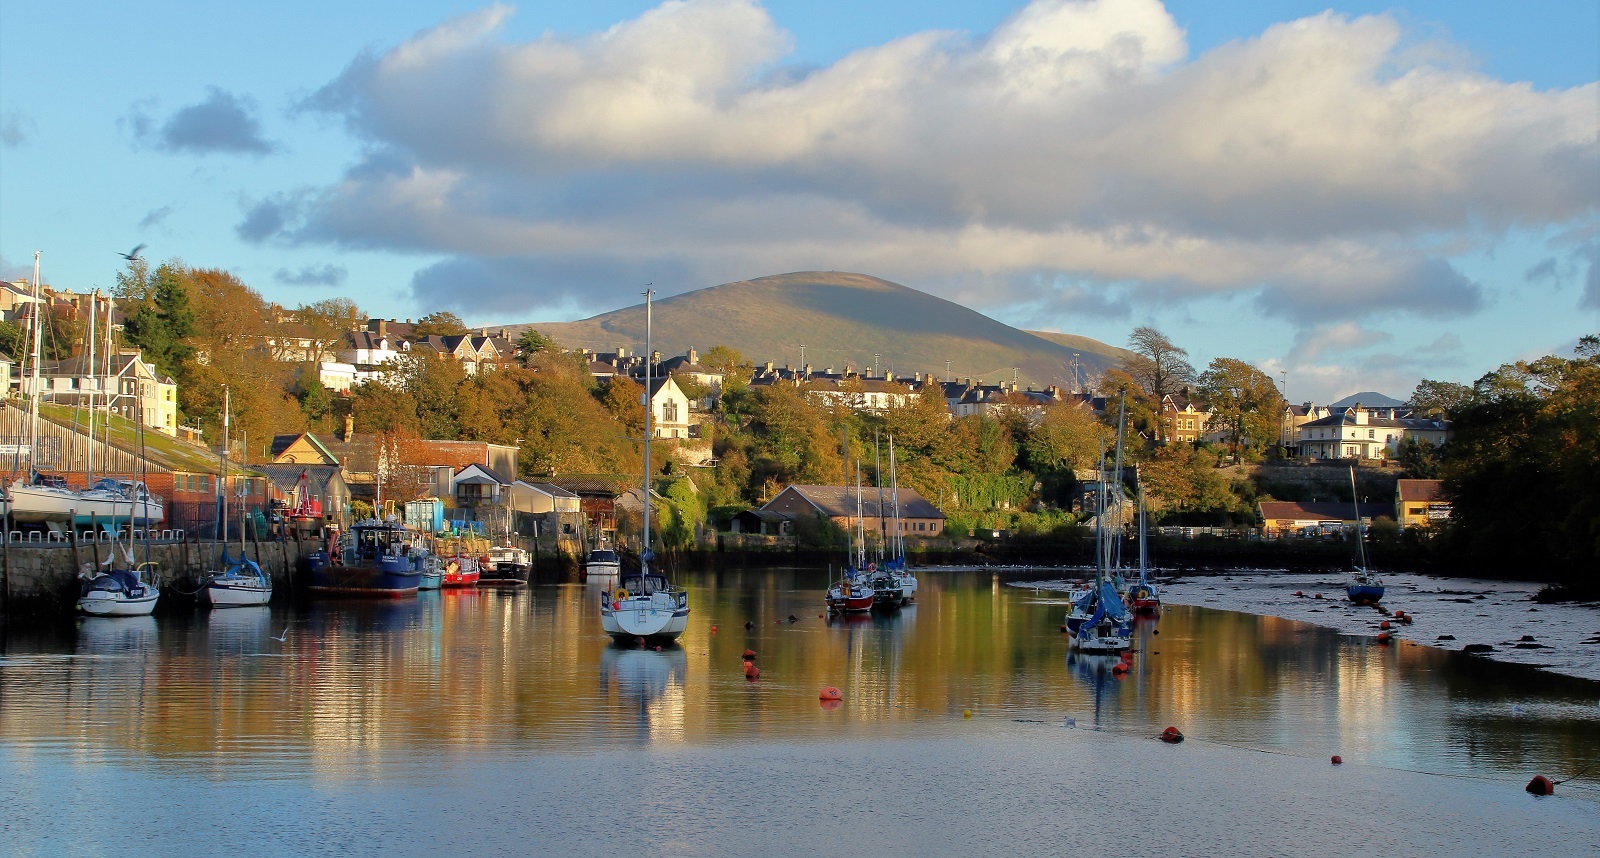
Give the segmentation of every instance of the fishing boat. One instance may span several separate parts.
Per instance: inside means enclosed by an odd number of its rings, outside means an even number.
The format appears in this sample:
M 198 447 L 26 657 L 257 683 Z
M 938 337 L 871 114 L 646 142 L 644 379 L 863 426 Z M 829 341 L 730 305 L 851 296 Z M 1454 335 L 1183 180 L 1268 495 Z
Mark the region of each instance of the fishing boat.
M 421 575 L 419 579 L 418 589 L 422 591 L 433 590 L 441 590 L 444 573 L 443 568 L 438 557 L 430 552 L 423 557 Z
M 426 557 L 425 551 L 414 548 L 409 532 L 401 522 L 372 519 L 354 524 L 348 538 L 337 544 L 309 553 L 302 562 L 312 594 L 328 596 L 377 596 L 400 597 L 414 595 L 419 589 Z
M 646 360 L 646 395 L 641 399 L 644 407 L 643 470 L 642 478 L 643 520 L 639 571 L 619 573 L 617 588 L 601 592 L 600 614 L 602 629 L 616 641 L 630 642 L 636 639 L 659 642 L 671 642 L 686 630 L 690 610 L 686 591 L 673 585 L 663 573 L 652 568 L 655 557 L 651 545 L 650 515 L 651 445 L 653 408 L 648 395 L 653 386 L 653 362 Z M 644 354 L 653 355 L 651 337 L 652 321 L 651 302 L 653 291 L 645 290 L 646 347 Z
M 620 559 L 618 553 L 612 549 L 602 548 L 597 548 L 590 551 L 585 558 L 583 566 L 583 571 L 586 578 L 616 578 L 620 572 Z
M 478 585 L 487 558 L 488 540 L 468 535 L 457 535 L 439 539 L 436 543 L 435 551 L 438 555 L 443 572 L 442 587 L 448 589 L 474 587 Z
M 1155 614 L 1160 612 L 1161 605 L 1158 591 L 1154 582 L 1150 580 L 1147 541 L 1148 531 L 1142 479 L 1135 467 L 1135 479 L 1137 487 L 1138 545 L 1138 578 L 1129 583 L 1126 592 L 1126 604 L 1137 614 Z
M 117 617 L 147 616 L 152 613 L 161 593 L 154 580 L 155 563 L 146 562 L 131 569 L 112 569 L 96 572 L 92 563 L 85 563 L 78 574 L 81 584 L 77 607 L 79 611 L 90 616 Z
M 1364 548 L 1365 535 L 1361 520 L 1353 464 L 1350 469 L 1353 503 L 1356 515 L 1355 538 L 1358 550 L 1358 562 L 1351 570 L 1346 586 L 1347 596 L 1350 601 L 1358 605 L 1376 605 L 1382 600 L 1385 590 L 1381 577 L 1369 567 Z
M 526 586 L 530 568 L 529 552 L 522 548 L 507 545 L 489 547 L 486 562 L 480 571 L 479 586 L 510 587 Z
M 1095 580 L 1089 588 L 1073 594 L 1064 624 L 1070 635 L 1070 646 L 1084 653 L 1118 653 L 1128 649 L 1131 641 L 1131 616 L 1120 596 L 1115 574 L 1118 538 L 1109 532 L 1106 523 L 1108 515 L 1114 515 L 1117 521 L 1121 521 L 1122 485 L 1118 478 L 1114 498 L 1107 485 L 1104 451 L 1102 446 L 1096 525 L 1097 562 Z M 1120 474 L 1126 411 L 1125 397 L 1119 411 L 1117 442 L 1117 470 Z

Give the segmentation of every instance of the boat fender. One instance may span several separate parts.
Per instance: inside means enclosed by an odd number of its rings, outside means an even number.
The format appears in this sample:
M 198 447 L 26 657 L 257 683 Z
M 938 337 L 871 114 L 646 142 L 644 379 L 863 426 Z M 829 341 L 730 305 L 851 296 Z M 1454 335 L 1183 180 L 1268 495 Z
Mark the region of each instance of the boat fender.
M 819 698 L 823 700 L 842 700 L 842 692 L 837 687 L 829 686 L 821 689 L 819 693 Z
M 1525 788 L 1527 792 L 1537 796 L 1544 796 L 1553 794 L 1554 784 L 1551 779 L 1543 775 L 1537 775 L 1530 781 Z
M 1174 726 L 1169 726 L 1162 731 L 1159 737 L 1163 742 L 1173 744 L 1180 743 L 1185 740 L 1183 734 Z
M 1342 765 L 1342 757 L 1339 755 L 1333 755 L 1331 758 L 1331 765 Z
M 630 597 L 625 589 L 619 588 L 614 594 L 614 600 L 619 602 Z

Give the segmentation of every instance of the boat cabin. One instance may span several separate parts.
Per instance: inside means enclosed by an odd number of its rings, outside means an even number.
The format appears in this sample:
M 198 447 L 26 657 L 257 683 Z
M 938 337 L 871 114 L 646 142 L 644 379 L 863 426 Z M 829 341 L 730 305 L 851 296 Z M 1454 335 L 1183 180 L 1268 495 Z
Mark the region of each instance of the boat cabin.
M 670 590 L 670 586 L 665 576 L 660 574 L 652 573 L 641 575 L 635 572 L 622 575 L 620 579 L 619 588 L 632 595 L 649 595 Z
M 384 556 L 407 556 L 411 546 L 411 535 L 404 527 L 392 522 L 366 523 L 354 525 L 352 529 L 352 544 L 350 549 L 354 554 L 354 562 L 374 561 Z

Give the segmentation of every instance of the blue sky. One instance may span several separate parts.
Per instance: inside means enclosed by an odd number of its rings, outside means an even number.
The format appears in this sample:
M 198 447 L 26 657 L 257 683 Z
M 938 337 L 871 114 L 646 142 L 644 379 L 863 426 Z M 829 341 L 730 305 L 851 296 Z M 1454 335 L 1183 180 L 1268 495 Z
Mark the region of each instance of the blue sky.
M 112 284 L 122 252 L 143 241 L 151 258 L 228 269 L 286 306 L 346 294 L 373 314 L 404 318 L 447 307 L 474 323 L 573 319 L 630 304 L 646 279 L 668 295 L 735 279 L 809 268 L 861 270 L 952 299 L 1019 327 L 1076 332 L 1121 345 L 1135 324 L 1156 324 L 1204 364 L 1215 356 L 1240 357 L 1288 379 L 1291 398 L 1325 401 L 1365 388 L 1403 397 L 1420 376 L 1467 382 L 1502 362 L 1558 351 L 1600 328 L 1600 3 L 1234 3 L 1139 0 L 1014 3 L 695 0 L 684 4 L 275 3 L 222 5 L 197 14 L 193 3 L 0 3 L 0 275 L 21 276 L 40 249 L 46 283 L 79 290 Z

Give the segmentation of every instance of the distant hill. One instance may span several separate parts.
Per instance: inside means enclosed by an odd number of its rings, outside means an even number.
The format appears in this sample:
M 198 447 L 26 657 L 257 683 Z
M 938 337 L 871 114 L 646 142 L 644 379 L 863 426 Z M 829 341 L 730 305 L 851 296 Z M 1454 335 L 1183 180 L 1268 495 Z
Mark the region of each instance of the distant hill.
M 1402 406 L 1404 402 L 1374 391 L 1364 391 L 1350 395 L 1330 404 L 1330 407 L 1344 408 L 1359 404 L 1365 407 L 1388 408 Z
M 797 272 L 708 287 L 657 301 L 654 305 L 654 347 L 664 355 L 683 354 L 692 346 L 703 353 L 716 344 L 734 347 L 752 361 L 799 366 L 803 344 L 806 361 L 815 369 L 871 368 L 877 353 L 879 368 L 904 376 L 919 372 L 943 379 L 947 367 L 952 378 L 974 378 L 992 383 L 1011 380 L 1013 369 L 1022 385 L 1073 387 L 1074 351 L 1085 379 L 1118 362 L 1123 351 L 1092 339 L 1065 334 L 1029 332 L 1013 328 L 960 305 L 899 284 L 866 275 L 840 272 Z M 533 327 L 570 349 L 586 348 L 609 352 L 620 346 L 636 351 L 643 349 L 644 317 L 642 304 L 582 320 L 505 326 L 510 333 Z

